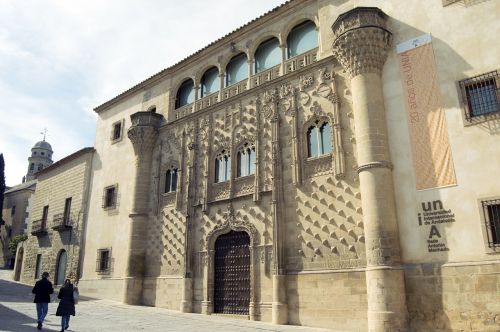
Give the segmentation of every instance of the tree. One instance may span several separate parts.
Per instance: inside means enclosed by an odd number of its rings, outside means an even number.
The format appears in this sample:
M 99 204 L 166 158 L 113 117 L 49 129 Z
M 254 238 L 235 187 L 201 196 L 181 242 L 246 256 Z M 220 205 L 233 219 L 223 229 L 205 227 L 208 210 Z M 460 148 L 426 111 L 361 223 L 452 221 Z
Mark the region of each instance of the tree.
M 12 255 L 14 256 L 16 255 L 17 247 L 18 243 L 25 241 L 28 237 L 26 234 L 20 234 L 15 236 L 10 240 L 9 245 L 9 249 Z
M 4 222 L 3 217 L 3 206 L 5 187 L 6 189 L 5 180 L 5 172 L 4 174 L 5 165 L 4 161 L 3 154 L 0 154 L 0 226 L 6 223 Z

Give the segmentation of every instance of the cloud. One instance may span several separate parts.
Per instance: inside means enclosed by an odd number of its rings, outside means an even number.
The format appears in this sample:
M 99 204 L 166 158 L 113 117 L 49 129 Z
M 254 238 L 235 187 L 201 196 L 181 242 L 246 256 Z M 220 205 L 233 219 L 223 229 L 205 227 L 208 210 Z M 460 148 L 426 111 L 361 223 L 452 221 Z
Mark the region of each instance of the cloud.
M 216 2 L 193 0 L 176 1 L 170 0 L 133 1 L 129 0 L 48 1 L 28 0 L 22 1 L 0 0 L 0 83 L 0 150 L 6 159 L 6 176 L 8 185 L 18 184 L 28 168 L 27 159 L 35 142 L 41 139 L 39 133 L 45 126 L 49 131 L 47 139 L 52 145 L 56 160 L 80 149 L 94 144 L 96 117 L 92 108 L 112 98 L 150 76 L 179 61 L 203 47 L 280 4 L 284 0 L 220 0 Z

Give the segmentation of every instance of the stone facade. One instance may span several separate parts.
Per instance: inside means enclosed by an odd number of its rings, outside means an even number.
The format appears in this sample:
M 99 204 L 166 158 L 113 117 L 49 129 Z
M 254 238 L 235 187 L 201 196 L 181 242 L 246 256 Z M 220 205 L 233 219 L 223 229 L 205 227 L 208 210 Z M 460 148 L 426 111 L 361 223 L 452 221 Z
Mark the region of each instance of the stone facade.
M 204 314 L 219 313 L 217 295 L 221 282 L 218 276 L 218 240 L 231 233 L 247 234 L 249 263 L 244 279 L 249 285 L 248 319 L 358 331 L 499 330 L 499 261 L 497 245 L 485 242 L 484 200 L 500 197 L 500 190 L 490 179 L 500 161 L 494 129 L 499 114 L 486 118 L 479 126 L 464 122 L 464 107 L 456 88 L 458 80 L 497 69 L 497 58 L 471 52 L 465 45 L 475 43 L 489 49 L 487 54 L 498 54 L 498 45 L 487 32 L 499 30 L 500 5 L 492 1 L 481 1 L 473 6 L 445 5 L 438 1 L 400 2 L 313 0 L 291 1 L 96 108 L 98 119 L 88 223 L 80 288 L 86 295 Z M 458 185 L 421 191 L 416 190 L 410 143 L 396 45 L 426 33 L 432 33 L 439 81 Z M 448 250 L 433 251 L 428 228 L 419 226 L 420 208 L 428 203 L 449 212 L 451 222 L 439 227 L 439 243 Z M 288 59 L 287 42 L 292 29 L 308 21 L 315 25 L 319 45 Z M 260 44 L 272 37 L 277 38 L 282 56 L 279 64 L 257 74 L 252 70 Z M 223 84 L 227 65 L 240 51 L 247 56 L 249 77 L 228 87 Z M 210 95 L 203 95 L 203 74 L 213 66 L 219 70 L 220 89 Z M 321 141 L 332 148 L 317 155 L 311 154 L 311 133 L 323 130 L 326 123 L 330 129 Z M 190 78 L 193 83 L 194 102 L 178 106 L 178 92 Z M 255 156 L 251 172 L 239 173 L 238 157 L 247 152 Z M 458 32 L 464 24 L 475 29 L 474 36 Z M 483 169 L 471 178 L 469 170 Z
M 25 233 L 27 226 L 27 221 L 29 214 L 30 201 L 36 187 L 36 181 L 29 181 L 6 190 L 4 198 L 3 211 L 3 219 L 5 220 L 5 224 L 0 226 L 0 244 L 1 248 L 0 261 L 0 266 L 5 267 L 12 268 L 14 256 L 12 254 L 9 249 L 10 240 L 15 236 Z
M 67 276 L 77 280 L 80 269 L 79 264 L 82 244 L 84 240 L 84 234 L 87 212 L 92 160 L 94 148 L 85 148 L 68 156 L 37 173 L 37 187 L 34 195 L 28 231 L 29 236 L 23 245 L 24 256 L 21 277 L 21 281 L 25 283 L 33 283 L 41 276 L 36 274 L 45 271 L 49 272 L 52 281 L 58 284 L 62 284 Z M 41 255 L 38 262 L 39 267 L 37 272 L 37 255 Z

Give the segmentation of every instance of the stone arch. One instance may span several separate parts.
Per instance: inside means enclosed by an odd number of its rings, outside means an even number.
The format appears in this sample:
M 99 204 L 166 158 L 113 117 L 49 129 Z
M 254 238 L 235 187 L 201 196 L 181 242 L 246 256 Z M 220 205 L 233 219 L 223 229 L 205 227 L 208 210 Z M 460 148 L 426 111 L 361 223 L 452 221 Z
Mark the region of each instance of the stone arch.
M 20 281 L 20 277 L 21 275 L 23 262 L 24 256 L 24 246 L 22 245 L 20 245 L 17 250 L 16 257 L 15 255 L 14 274 L 14 281 Z
M 61 249 L 58 254 L 57 256 L 56 263 L 56 269 L 54 279 L 54 284 L 59 285 L 63 284 L 66 277 L 68 257 L 67 255 L 67 251 L 65 249 Z
M 256 247 L 260 242 L 260 236 L 255 226 L 249 222 L 235 216 L 231 205 L 229 205 L 228 210 L 225 215 L 225 220 L 222 224 L 218 224 L 210 230 L 206 237 L 206 251 L 202 253 L 207 256 L 206 265 L 204 268 L 204 277 L 207 282 L 205 291 L 202 311 L 207 314 L 213 313 L 214 309 L 214 287 L 215 279 L 214 271 L 215 243 L 219 236 L 226 234 L 232 231 L 238 232 L 242 231 L 248 234 L 250 241 L 249 249 L 250 253 L 250 293 L 249 316 L 250 320 L 256 320 L 255 306 L 256 300 L 256 271 L 255 267 Z
M 247 62 L 250 59 L 248 51 L 244 49 L 237 47 L 233 51 L 228 54 L 224 56 L 219 57 L 219 64 L 218 68 L 220 73 L 223 72 L 225 75 L 226 71 L 226 68 L 228 64 L 231 60 L 232 58 L 241 53 L 245 54 L 247 58 Z
M 277 38 L 280 45 L 280 46 L 284 44 L 281 38 L 280 33 L 276 32 L 265 32 L 260 35 L 255 39 L 254 40 L 248 50 L 249 55 L 251 55 L 251 59 L 255 59 L 255 53 L 261 43 L 268 40 L 273 38 Z
M 281 35 L 281 39 L 282 43 L 286 44 L 289 35 L 292 29 L 301 24 L 305 23 L 306 21 L 310 21 L 314 23 L 316 27 L 316 29 L 319 33 L 319 21 L 318 17 L 312 14 L 304 13 L 301 14 L 297 16 L 296 16 L 286 24 L 282 30 Z
M 201 80 L 203 76 L 209 69 L 214 68 L 214 67 L 218 69 L 219 75 L 220 77 L 222 70 L 221 72 L 221 67 L 220 63 L 215 63 L 217 64 L 211 63 L 209 63 L 205 65 L 197 70 L 194 77 L 195 79 L 194 78 L 195 87 L 200 86 L 201 84 Z

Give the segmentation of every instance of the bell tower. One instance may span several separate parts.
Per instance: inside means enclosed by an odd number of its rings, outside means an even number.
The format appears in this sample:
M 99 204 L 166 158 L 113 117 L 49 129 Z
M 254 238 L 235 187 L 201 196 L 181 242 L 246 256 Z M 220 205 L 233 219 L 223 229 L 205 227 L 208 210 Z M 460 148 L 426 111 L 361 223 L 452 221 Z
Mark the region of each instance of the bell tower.
M 46 136 L 46 130 L 44 130 L 43 135 L 43 140 L 38 142 L 32 147 L 31 151 L 31 155 L 28 159 L 29 162 L 28 167 L 28 171 L 26 177 L 26 182 L 34 179 L 37 172 L 49 166 L 53 163 L 52 157 L 53 151 L 51 145 L 45 140 Z

